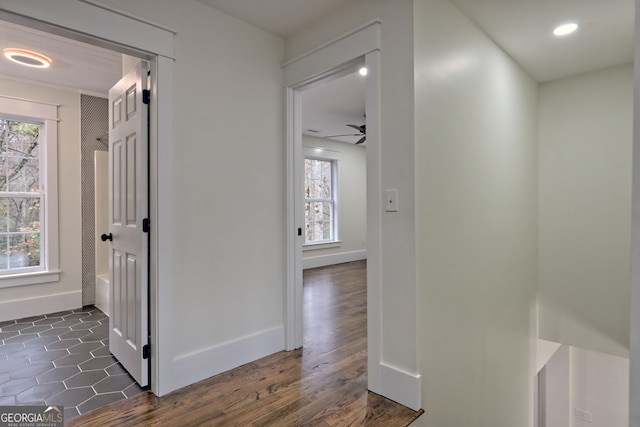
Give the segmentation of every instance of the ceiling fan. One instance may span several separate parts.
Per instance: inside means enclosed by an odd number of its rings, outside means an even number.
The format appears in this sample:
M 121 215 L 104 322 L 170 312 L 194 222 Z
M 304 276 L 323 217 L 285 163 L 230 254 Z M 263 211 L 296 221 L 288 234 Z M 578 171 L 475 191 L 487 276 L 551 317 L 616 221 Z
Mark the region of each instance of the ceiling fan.
M 357 145 L 365 142 L 366 140 L 366 124 L 360 125 L 347 124 L 345 125 L 355 129 L 361 133 L 353 134 L 345 134 L 337 135 L 325 136 L 324 139 L 331 138 L 345 136 L 362 136 L 355 144 Z

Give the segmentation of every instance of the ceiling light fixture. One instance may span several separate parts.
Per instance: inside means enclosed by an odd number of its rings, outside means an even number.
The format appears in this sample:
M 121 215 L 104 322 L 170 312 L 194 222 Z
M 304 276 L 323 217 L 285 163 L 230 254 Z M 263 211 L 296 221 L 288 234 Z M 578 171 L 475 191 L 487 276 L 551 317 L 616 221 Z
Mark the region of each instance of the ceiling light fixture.
M 363 67 L 359 69 L 359 74 L 362 76 L 366 76 L 368 72 L 368 71 L 366 67 Z
M 27 66 L 31 67 L 42 68 L 47 68 L 51 65 L 52 61 L 50 58 L 40 53 L 24 49 L 16 48 L 4 48 L 4 54 L 6 58 L 16 63 Z
M 567 23 L 559 26 L 554 29 L 553 34 L 556 36 L 565 36 L 570 34 L 576 31 L 579 27 L 578 23 L 572 22 L 571 23 Z

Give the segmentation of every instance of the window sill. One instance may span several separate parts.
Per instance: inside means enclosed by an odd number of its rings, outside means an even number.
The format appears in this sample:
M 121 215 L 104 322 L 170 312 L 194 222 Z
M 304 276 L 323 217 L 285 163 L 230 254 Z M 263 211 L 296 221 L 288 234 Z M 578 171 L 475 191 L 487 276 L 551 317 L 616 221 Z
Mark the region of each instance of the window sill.
M 0 276 L 0 288 L 5 288 L 30 285 L 54 282 L 59 281 L 60 277 L 60 271 L 39 271 L 37 272 L 33 272 L 13 274 L 9 274 L 4 276 Z
M 308 251 L 325 249 L 336 248 L 341 246 L 341 241 L 337 240 L 335 241 L 330 241 L 326 242 L 314 243 L 304 244 L 303 247 L 303 251 Z

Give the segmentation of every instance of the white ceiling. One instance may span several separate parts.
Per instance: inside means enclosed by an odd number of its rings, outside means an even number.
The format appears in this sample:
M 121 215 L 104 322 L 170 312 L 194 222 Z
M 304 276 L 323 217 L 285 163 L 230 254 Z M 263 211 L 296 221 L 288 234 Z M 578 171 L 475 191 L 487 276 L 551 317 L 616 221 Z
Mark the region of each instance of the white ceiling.
M 319 137 L 324 137 L 335 135 L 352 134 L 348 136 L 330 138 L 338 141 L 354 143 L 359 140 L 361 136 L 354 136 L 358 131 L 345 125 L 350 124 L 359 126 L 365 123 L 365 78 L 356 72 L 345 76 L 313 87 L 302 92 L 302 128 L 304 134 Z M 313 133 L 310 129 L 318 131 Z
M 634 35 L 634 0 L 451 0 L 459 7 L 538 82 L 544 82 L 585 72 L 628 63 L 633 60 Z M 553 36 L 552 31 L 555 27 L 569 21 L 575 21 L 581 26 L 578 32 L 562 38 Z
M 52 59 L 52 65 L 46 69 L 27 67 L 12 62 L 0 56 L 0 75 L 27 80 L 99 94 L 107 94 L 110 87 L 118 81 L 122 73 L 122 55 L 116 52 L 24 27 L 0 20 L 0 50 L 9 47 L 26 49 L 36 51 L 45 55 Z
M 542 82 L 632 61 L 634 40 L 634 0 L 451 0 L 462 10 L 535 79 Z M 0 74 L 95 93 L 105 94 L 121 75 L 121 55 L 115 52 L 5 22 L 0 25 L 0 48 L 19 47 L 38 51 L 53 58 L 53 66 L 46 70 L 23 67 L 0 58 Z M 328 14 L 347 0 L 197 0 L 284 38 Z M 303 96 L 304 108 L 303 129 L 321 130 L 319 136 L 348 133 L 352 130 L 346 124 L 362 124 L 364 112 L 364 79 L 356 74 L 305 91 Z M 555 25 L 574 19 L 582 26 L 578 33 L 561 39 L 556 38 L 550 34 Z M 358 137 L 344 138 L 354 143 Z
M 196 0 L 198 1 L 253 25 L 273 34 L 283 37 L 293 34 L 308 25 L 320 19 L 348 0 Z

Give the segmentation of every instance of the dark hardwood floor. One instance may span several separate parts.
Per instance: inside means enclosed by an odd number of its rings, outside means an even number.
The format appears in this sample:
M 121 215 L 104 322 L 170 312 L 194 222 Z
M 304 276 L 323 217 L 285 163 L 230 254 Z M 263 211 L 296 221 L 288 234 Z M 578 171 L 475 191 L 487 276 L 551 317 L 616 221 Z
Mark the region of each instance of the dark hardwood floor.
M 142 425 L 181 426 L 272 426 L 285 427 L 316 426 L 320 427 L 365 425 L 370 426 L 407 426 L 421 414 L 373 393 L 367 391 L 366 302 L 366 263 L 362 261 L 308 270 L 304 273 L 304 348 L 290 352 L 280 352 L 176 391 L 160 398 L 148 392 L 71 419 L 67 426 L 138 426 Z

